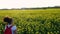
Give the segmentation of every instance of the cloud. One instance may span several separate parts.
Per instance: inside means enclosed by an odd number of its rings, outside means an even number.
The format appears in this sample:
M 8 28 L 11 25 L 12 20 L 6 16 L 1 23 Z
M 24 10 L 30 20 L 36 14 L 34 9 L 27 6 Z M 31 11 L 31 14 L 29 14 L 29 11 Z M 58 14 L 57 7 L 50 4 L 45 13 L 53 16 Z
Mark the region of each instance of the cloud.
M 19 8 L 28 7 L 26 8 L 35 7 L 45 7 L 52 6 L 56 6 L 54 5 L 60 6 L 60 0 L 0 0 L 0 8 Z

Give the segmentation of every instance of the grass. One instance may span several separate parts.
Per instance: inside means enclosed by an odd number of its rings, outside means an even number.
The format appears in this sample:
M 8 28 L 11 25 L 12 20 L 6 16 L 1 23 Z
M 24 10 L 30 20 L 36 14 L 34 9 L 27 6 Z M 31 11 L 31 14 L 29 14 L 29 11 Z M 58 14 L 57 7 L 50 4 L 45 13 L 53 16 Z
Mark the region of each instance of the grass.
M 0 10 L 0 34 L 3 34 L 2 30 L 3 30 L 5 25 L 3 24 L 2 19 L 6 16 L 8 15 L 9 16 L 13 18 L 14 19 L 14 23 L 17 27 L 17 33 L 20 34 L 59 34 L 60 32 L 60 8 L 58 9 L 43 9 L 29 10 Z

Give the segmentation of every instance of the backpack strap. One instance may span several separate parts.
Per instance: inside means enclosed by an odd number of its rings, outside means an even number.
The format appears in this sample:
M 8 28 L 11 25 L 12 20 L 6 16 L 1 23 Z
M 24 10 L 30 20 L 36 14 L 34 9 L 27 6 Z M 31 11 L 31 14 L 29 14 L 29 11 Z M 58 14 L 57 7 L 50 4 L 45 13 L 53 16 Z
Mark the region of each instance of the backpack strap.
M 12 26 L 8 27 L 10 28 L 14 27 Z
M 5 27 L 8 28 L 8 26 Z
M 12 26 L 8 27 L 7 25 L 6 28 L 12 28 Z

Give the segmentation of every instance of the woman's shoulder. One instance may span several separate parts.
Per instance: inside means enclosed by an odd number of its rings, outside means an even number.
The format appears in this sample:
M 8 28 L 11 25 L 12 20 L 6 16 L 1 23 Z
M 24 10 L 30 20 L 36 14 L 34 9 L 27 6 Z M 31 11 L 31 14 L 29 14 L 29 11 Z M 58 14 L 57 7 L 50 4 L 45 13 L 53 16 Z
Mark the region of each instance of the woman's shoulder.
M 13 25 L 15 26 L 11 26 L 14 28 L 16 28 L 16 25 Z
M 12 29 L 15 30 L 17 29 L 15 24 L 14 26 L 13 24 Z
M 12 25 L 13 28 L 16 28 L 16 25 Z

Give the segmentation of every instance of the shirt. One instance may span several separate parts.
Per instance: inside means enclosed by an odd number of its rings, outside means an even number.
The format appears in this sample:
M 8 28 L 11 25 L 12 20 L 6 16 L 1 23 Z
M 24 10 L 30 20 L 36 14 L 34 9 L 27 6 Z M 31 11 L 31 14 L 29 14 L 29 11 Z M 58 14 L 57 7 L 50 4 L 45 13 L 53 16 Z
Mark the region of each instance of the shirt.
M 12 26 L 11 31 L 12 29 L 12 34 L 14 34 L 15 29 L 16 31 L 16 26 Z M 7 25 L 9 27 L 12 25 Z M 6 30 L 6 25 L 5 28 Z

